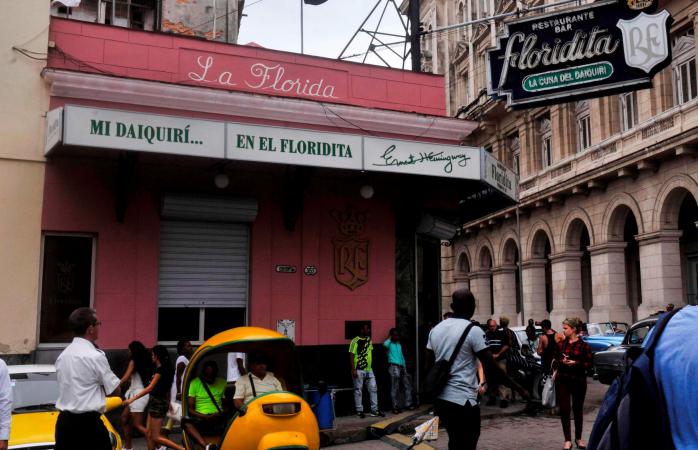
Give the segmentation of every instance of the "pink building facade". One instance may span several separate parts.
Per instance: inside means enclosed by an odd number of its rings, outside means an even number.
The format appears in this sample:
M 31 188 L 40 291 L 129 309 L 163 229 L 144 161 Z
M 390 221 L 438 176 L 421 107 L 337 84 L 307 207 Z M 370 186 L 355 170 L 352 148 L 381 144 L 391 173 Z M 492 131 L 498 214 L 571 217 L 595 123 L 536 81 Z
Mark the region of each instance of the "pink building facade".
M 457 146 L 472 131 L 473 123 L 446 117 L 443 77 L 242 46 L 51 18 L 49 63 L 42 76 L 51 87 L 42 227 L 43 238 L 40 348 L 59 348 L 69 335 L 62 324 L 70 309 L 86 303 L 96 307 L 102 323 L 100 345 L 106 349 L 123 349 L 135 338 L 149 345 L 187 339 L 198 342 L 223 329 L 246 324 L 286 331 L 303 348 L 345 345 L 360 322 L 370 321 L 375 342 L 383 339 L 395 325 L 416 344 L 428 323 L 440 317 L 439 238 L 433 223 L 423 219 L 456 211 L 463 197 L 482 189 L 480 150 Z

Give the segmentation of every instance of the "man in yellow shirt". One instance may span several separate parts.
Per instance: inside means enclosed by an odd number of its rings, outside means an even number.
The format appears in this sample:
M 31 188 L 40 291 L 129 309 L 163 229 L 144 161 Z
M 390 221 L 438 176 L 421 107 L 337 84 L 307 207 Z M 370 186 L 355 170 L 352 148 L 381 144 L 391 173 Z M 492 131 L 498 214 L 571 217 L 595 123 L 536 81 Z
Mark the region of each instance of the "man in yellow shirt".
M 250 372 L 246 375 L 239 378 L 235 385 L 234 404 L 238 410 L 245 404 L 254 398 L 262 394 L 275 391 L 282 391 L 283 388 L 280 382 L 272 373 L 267 371 L 267 359 L 265 355 L 261 353 L 253 353 L 249 355 L 249 366 Z

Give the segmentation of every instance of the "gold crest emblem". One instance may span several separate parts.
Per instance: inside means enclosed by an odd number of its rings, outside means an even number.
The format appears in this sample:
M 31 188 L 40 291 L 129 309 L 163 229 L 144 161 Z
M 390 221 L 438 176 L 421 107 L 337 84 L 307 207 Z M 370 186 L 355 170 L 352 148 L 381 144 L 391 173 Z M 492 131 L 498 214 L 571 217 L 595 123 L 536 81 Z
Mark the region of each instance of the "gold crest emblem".
M 627 0 L 628 7 L 633 10 L 637 10 L 640 11 L 648 8 L 652 6 L 654 2 L 654 0 Z
M 332 240 L 334 249 L 334 276 L 337 281 L 351 290 L 358 288 L 368 281 L 368 263 L 369 243 L 368 239 L 362 238 L 367 216 L 365 212 L 359 212 L 350 207 L 343 211 L 332 210 L 331 215 L 338 225 L 339 235 Z

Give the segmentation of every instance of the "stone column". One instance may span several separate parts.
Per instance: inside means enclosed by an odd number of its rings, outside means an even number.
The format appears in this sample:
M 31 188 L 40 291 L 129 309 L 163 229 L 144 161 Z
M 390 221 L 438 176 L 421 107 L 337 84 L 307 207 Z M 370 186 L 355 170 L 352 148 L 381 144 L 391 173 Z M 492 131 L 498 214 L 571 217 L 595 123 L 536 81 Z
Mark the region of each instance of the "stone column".
M 446 312 L 450 311 L 451 296 L 455 289 L 455 274 L 457 269 L 454 270 L 454 266 L 453 247 L 450 245 L 444 245 L 443 241 L 440 246 L 441 258 L 441 310 L 442 314 Z
M 503 314 L 510 319 L 511 326 L 516 326 L 519 324 L 518 315 L 516 311 L 516 273 L 517 267 L 514 265 L 506 265 L 495 268 L 492 272 L 493 276 L 494 300 L 494 315 L 496 319 Z
M 522 291 L 525 319 L 532 318 L 538 321 L 549 318 L 549 314 L 546 307 L 545 268 L 547 261 L 542 258 L 536 258 L 524 262 L 522 268 Z
M 665 230 L 636 236 L 639 243 L 642 303 L 638 309 L 638 317 L 643 318 L 665 308 L 666 304 L 673 303 L 677 306 L 685 304 L 685 297 L 683 293 L 682 274 L 680 250 L 680 244 L 679 240 L 682 234 L 681 230 Z
M 475 314 L 473 318 L 481 322 L 485 321 L 491 317 L 490 298 L 490 278 L 492 275 L 490 270 L 479 270 L 481 271 L 471 272 L 470 277 L 470 288 L 477 302 Z
M 632 322 L 632 312 L 627 303 L 627 295 L 625 255 L 626 242 L 609 242 L 604 244 L 589 247 L 591 258 L 592 284 L 592 307 L 589 314 L 589 322 L 612 320 L 630 323 Z
M 553 299 L 553 309 L 549 316 L 554 329 L 559 329 L 560 323 L 567 317 L 578 317 L 582 318 L 586 317 L 586 313 L 583 308 L 582 298 L 581 277 L 581 257 L 584 252 L 576 251 L 566 251 L 555 255 L 551 255 L 552 269 Z

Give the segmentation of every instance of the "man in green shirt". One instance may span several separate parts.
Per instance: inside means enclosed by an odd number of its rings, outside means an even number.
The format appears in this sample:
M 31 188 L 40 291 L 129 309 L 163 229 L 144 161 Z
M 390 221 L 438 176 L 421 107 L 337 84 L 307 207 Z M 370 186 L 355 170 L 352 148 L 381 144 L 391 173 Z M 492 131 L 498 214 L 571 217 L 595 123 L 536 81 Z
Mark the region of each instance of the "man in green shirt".
M 412 388 L 408 373 L 407 373 L 405 361 L 400 340 L 400 336 L 396 328 L 392 328 L 389 333 L 389 336 L 383 344 L 387 353 L 388 361 L 388 371 L 391 378 L 391 395 L 393 411 L 396 414 L 400 412 L 399 396 L 400 386 L 402 384 L 404 391 L 405 408 L 413 409 L 411 392 Z
M 375 376 L 372 370 L 372 354 L 373 348 L 370 336 L 370 325 L 364 324 L 360 331 L 360 335 L 353 339 L 349 347 L 350 363 L 351 371 L 354 382 L 354 397 L 356 410 L 357 414 L 360 418 L 364 418 L 362 393 L 365 382 L 369 391 L 371 410 L 370 415 L 373 417 L 382 417 L 385 415 L 378 409 L 377 388 Z
M 206 450 L 216 449 L 214 445 L 206 443 L 201 435 L 218 435 L 225 424 L 225 418 L 223 408 L 223 399 L 226 386 L 226 380 L 218 376 L 218 367 L 215 361 L 206 361 L 202 367 L 201 374 L 190 383 L 188 390 L 188 412 L 189 420 L 183 421 L 183 426 L 189 437 Z

